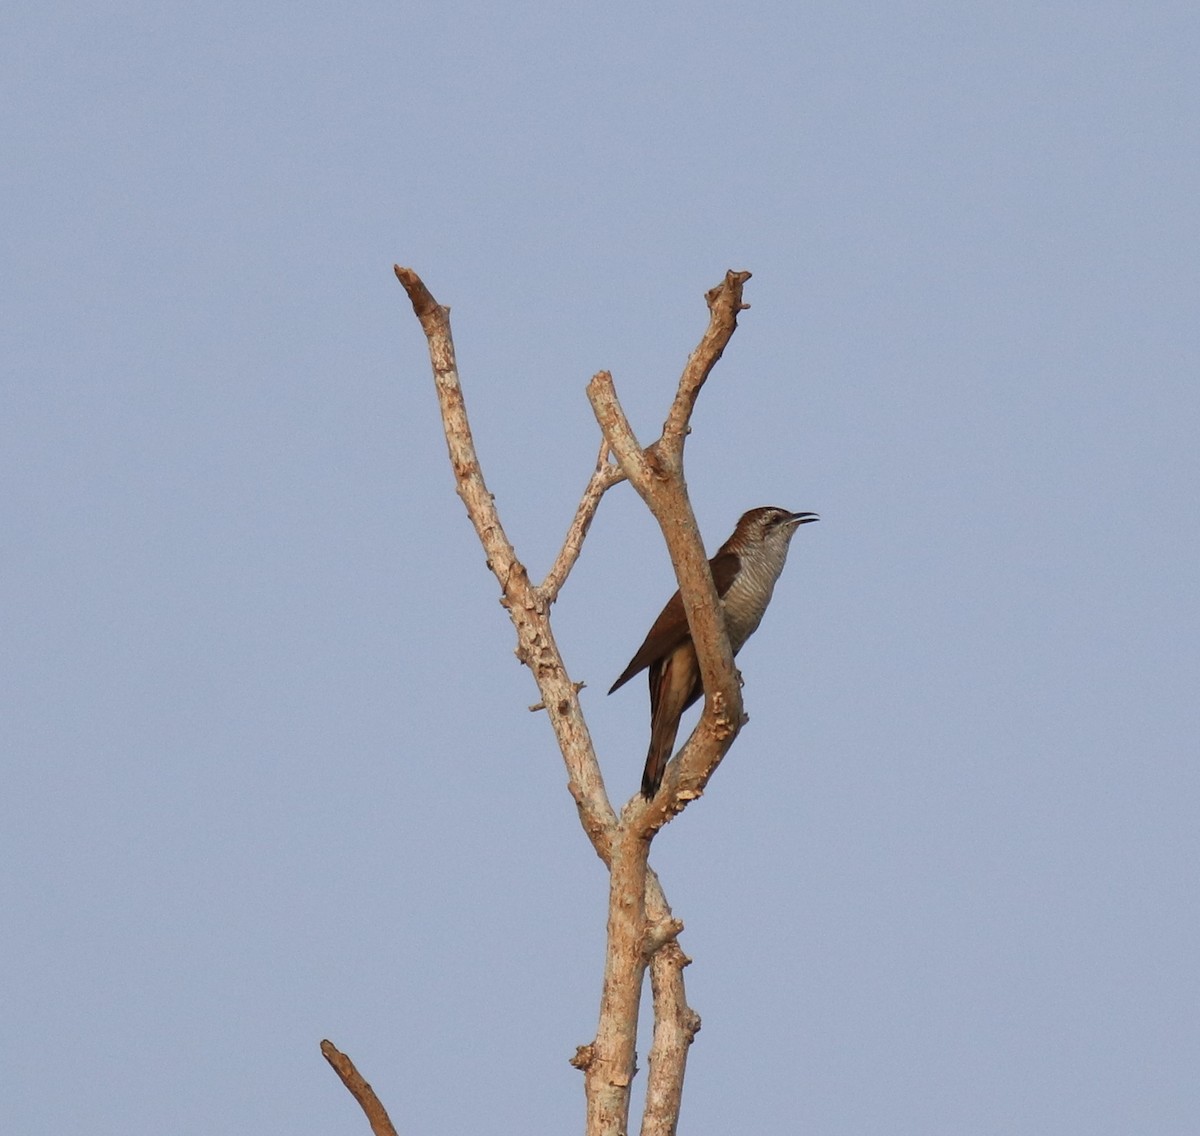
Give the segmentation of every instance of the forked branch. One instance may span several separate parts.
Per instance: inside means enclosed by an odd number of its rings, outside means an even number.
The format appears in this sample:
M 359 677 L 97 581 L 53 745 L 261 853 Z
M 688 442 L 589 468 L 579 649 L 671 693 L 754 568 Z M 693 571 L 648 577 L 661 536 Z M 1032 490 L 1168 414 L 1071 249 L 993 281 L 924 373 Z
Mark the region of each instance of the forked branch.
M 607 795 L 594 749 L 579 703 L 577 685 L 572 683 L 552 633 L 548 611 L 552 599 L 533 586 L 504 531 L 493 498 L 485 484 L 469 424 L 456 363 L 448 309 L 438 304 L 413 270 L 396 266 L 395 273 L 407 292 L 427 338 L 446 441 L 457 490 L 484 549 L 489 566 L 501 586 L 502 600 L 518 635 L 517 655 L 532 671 L 568 770 L 568 783 L 585 830 L 601 858 L 608 862 L 616 816 Z M 593 483 L 613 476 L 597 470 Z M 585 530 L 590 517 L 582 508 L 581 527 Z M 561 555 L 563 578 L 570 565 Z M 606 485 L 596 490 L 597 501 Z
M 747 272 L 731 272 L 707 295 L 710 317 L 707 329 L 688 360 L 659 439 L 642 449 L 617 399 L 611 376 L 602 371 L 589 383 L 588 396 L 604 437 L 598 460 L 557 557 L 541 586 L 533 585 L 505 533 L 477 457 L 457 371 L 448 309 L 438 304 L 414 271 L 397 266 L 395 271 L 426 334 L 455 486 L 485 551 L 518 637 L 517 655 L 532 671 L 564 758 L 570 789 L 586 833 L 610 872 L 608 939 L 599 1025 L 594 1043 L 580 1048 L 573 1063 L 585 1071 L 589 1136 L 616 1136 L 627 1132 L 640 994 L 645 971 L 650 967 L 656 1018 L 643 1134 L 669 1136 L 677 1123 L 686 1053 L 700 1021 L 685 1001 L 682 971 L 688 961 L 676 942 L 683 925 L 674 919 L 656 874 L 647 865 L 649 846 L 657 830 L 701 791 L 743 722 L 740 692 L 720 606 L 683 479 L 683 446 L 699 392 L 735 329 Z M 603 493 L 627 477 L 660 523 L 679 582 L 706 692 L 702 720 L 668 771 L 668 790 L 648 806 L 637 796 L 617 815 L 609 799 L 577 696 L 582 684 L 571 682 L 550 628 L 549 611 L 574 566 Z M 377 1136 L 394 1136 L 385 1111 L 349 1061 L 326 1041 L 321 1049 L 368 1114 Z
M 699 795 L 741 728 L 744 718 L 739 681 L 719 601 L 688 495 L 683 473 L 683 450 L 691 415 L 703 385 L 736 329 L 738 313 L 747 307 L 741 296 L 751 273 L 729 271 L 723 282 L 705 294 L 711 319 L 686 365 L 660 438 L 643 449 L 637 441 L 617 397 L 611 375 L 600 371 L 589 383 L 588 396 L 601 431 L 631 483 L 659 522 L 677 577 L 703 680 L 705 707 L 699 723 L 678 757 L 668 765 L 665 781 L 668 791 L 659 794 L 637 821 L 649 837 Z

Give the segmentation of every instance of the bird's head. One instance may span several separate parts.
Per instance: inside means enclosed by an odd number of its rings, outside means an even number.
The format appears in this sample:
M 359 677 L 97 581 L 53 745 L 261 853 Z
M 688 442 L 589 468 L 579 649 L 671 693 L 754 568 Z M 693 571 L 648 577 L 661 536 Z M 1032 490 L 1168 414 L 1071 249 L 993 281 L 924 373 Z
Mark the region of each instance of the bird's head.
M 749 545 L 758 544 L 774 545 L 781 542 L 786 546 L 800 525 L 819 520 L 818 514 L 811 512 L 792 512 L 781 508 L 769 506 L 753 509 L 742 515 L 737 524 L 733 540 Z

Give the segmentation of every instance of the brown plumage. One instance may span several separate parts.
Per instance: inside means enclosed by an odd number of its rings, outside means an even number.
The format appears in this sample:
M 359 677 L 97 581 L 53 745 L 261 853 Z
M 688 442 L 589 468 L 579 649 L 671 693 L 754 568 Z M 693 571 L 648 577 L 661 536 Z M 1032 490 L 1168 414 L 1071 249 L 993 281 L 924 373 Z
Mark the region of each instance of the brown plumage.
M 794 513 L 771 506 L 750 510 L 740 518 L 732 535 L 709 562 L 718 595 L 722 602 L 731 647 L 735 656 L 758 625 L 772 596 L 774 586 L 783 568 L 790 540 L 799 525 L 820 519 L 813 513 Z M 642 795 L 650 800 L 657 792 L 674 746 L 682 714 L 697 701 L 703 691 L 699 666 L 679 591 L 675 592 L 659 615 L 636 654 L 609 691 L 610 695 L 643 669 L 649 669 L 651 736 L 642 783 Z

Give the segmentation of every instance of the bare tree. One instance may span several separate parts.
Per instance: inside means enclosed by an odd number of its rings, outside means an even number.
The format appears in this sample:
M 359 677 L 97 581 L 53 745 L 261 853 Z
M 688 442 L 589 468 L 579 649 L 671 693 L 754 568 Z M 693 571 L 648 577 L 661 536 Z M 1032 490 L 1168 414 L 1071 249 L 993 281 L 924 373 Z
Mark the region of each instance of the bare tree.
M 739 681 L 714 582 L 688 496 L 683 469 L 684 444 L 699 393 L 736 328 L 747 272 L 731 272 L 707 294 L 709 324 L 683 371 L 660 437 L 647 447 L 640 446 L 619 403 L 610 373 L 601 371 L 588 383 L 587 394 L 602 435 L 598 460 L 558 554 L 544 581 L 535 585 L 507 537 L 475 451 L 456 364 L 447 307 L 440 306 L 413 270 L 395 267 L 427 338 L 445 435 L 458 492 L 483 547 L 517 634 L 517 656 L 532 670 L 538 689 L 561 751 L 582 827 L 610 874 L 607 941 L 599 1020 L 594 1041 L 579 1047 L 571 1062 L 585 1074 L 586 1136 L 624 1136 L 628 1132 L 640 1000 L 646 971 L 650 972 L 654 1022 L 641 1136 L 670 1136 L 677 1128 L 688 1049 L 701 1022 L 686 1000 L 682 971 L 689 961 L 676 940 L 683 926 L 674 916 L 647 855 L 657 832 L 701 793 L 745 721 Z M 617 813 L 609 799 L 578 697 L 581 684 L 572 681 L 552 634 L 550 610 L 576 562 L 603 493 L 628 479 L 659 522 L 677 577 L 703 680 L 704 704 L 700 720 L 679 754 L 668 765 L 662 788 L 650 801 L 637 794 Z M 395 1136 L 381 1103 L 346 1056 L 325 1040 L 321 1050 L 363 1108 L 376 1136 Z

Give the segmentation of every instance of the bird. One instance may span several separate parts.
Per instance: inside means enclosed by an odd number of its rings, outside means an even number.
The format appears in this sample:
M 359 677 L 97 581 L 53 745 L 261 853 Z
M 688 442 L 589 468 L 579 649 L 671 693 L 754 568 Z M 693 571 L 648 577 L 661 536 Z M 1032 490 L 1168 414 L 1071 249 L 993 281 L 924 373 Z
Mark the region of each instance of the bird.
M 791 539 L 800 525 L 820 520 L 815 512 L 796 512 L 770 506 L 752 509 L 741 516 L 731 536 L 708 562 L 721 601 L 732 652 L 736 655 L 759 625 L 785 563 Z M 643 669 L 648 669 L 652 732 L 640 790 L 647 801 L 656 796 L 673 750 L 681 716 L 703 693 L 702 677 L 680 594 L 677 589 L 658 617 L 635 655 L 609 691 L 610 695 Z

